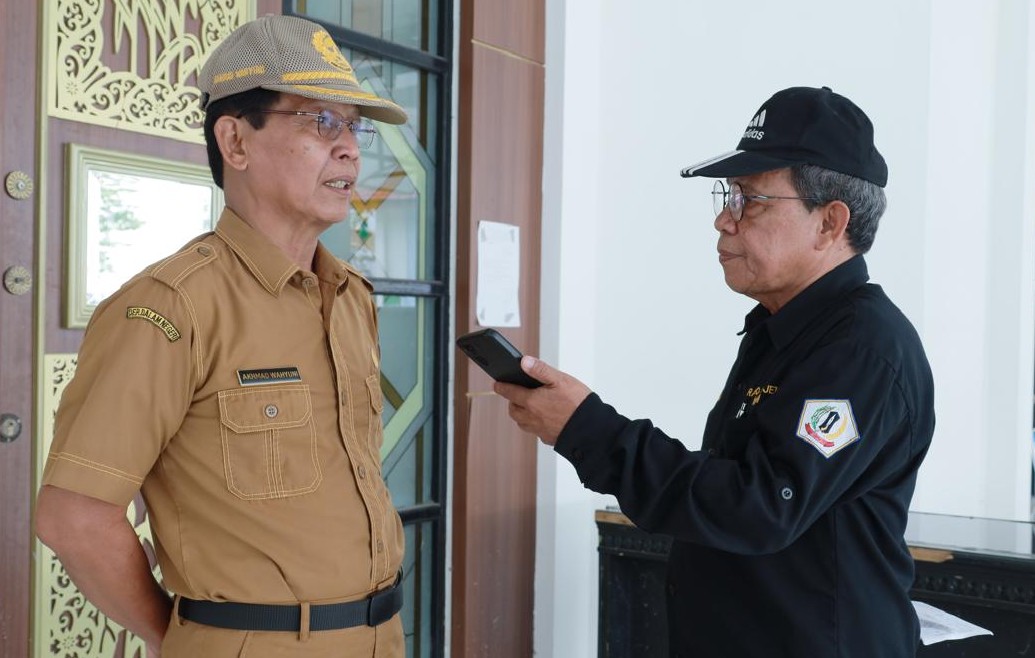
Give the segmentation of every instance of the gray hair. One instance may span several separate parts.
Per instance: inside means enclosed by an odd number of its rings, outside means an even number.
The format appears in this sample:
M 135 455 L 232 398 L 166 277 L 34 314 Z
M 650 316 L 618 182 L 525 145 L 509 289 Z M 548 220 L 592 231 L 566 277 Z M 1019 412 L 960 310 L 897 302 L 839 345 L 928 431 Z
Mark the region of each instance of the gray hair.
M 886 209 L 886 198 L 883 188 L 866 180 L 813 165 L 803 164 L 790 167 L 790 177 L 799 197 L 811 197 L 803 202 L 809 211 L 836 200 L 842 201 L 849 208 L 850 216 L 846 232 L 849 244 L 858 255 L 869 251 L 874 241 L 880 219 Z

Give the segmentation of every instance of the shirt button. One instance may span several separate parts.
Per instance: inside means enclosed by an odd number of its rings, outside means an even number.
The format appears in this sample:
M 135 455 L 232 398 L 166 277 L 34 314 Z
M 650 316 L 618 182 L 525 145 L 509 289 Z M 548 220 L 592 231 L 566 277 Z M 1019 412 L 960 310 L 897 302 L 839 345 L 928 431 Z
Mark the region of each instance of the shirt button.
M 794 494 L 792 489 L 788 487 L 784 487 L 780 492 L 781 498 L 785 500 L 791 500 Z
M 384 544 L 383 540 L 378 540 L 376 545 L 377 551 L 377 553 L 383 553 L 384 551 Z
M 268 404 L 264 409 L 264 414 L 269 418 L 275 418 L 279 414 L 279 410 L 277 406 L 272 404 Z
M 303 279 L 302 283 L 305 288 L 311 288 L 316 284 L 315 280 L 309 277 L 307 277 Z
M 205 245 L 197 247 L 197 252 L 203 256 L 207 256 L 211 255 L 211 248 Z
M 359 478 L 361 479 L 365 479 L 366 475 L 366 470 L 364 465 L 359 465 L 358 470 L 357 468 Z

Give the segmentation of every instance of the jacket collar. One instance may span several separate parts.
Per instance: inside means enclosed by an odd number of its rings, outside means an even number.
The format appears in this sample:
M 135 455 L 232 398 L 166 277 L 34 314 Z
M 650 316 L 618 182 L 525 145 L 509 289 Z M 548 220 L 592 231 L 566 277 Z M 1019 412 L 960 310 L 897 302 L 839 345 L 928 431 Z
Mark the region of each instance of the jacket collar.
M 231 209 L 225 207 L 214 231 L 241 260 L 259 283 L 272 295 L 278 296 L 287 282 L 300 268 L 263 234 L 250 226 Z M 340 292 L 348 282 L 350 270 L 321 243 L 317 243 L 314 261 L 314 272 L 318 279 L 331 285 Z
M 789 343 L 808 326 L 818 318 L 834 303 L 853 290 L 865 284 L 869 279 L 867 267 L 862 255 L 856 255 L 825 274 L 793 298 L 775 314 L 771 314 L 759 303 L 745 318 L 745 325 L 741 333 L 750 332 L 763 323 L 775 348 L 780 348 Z

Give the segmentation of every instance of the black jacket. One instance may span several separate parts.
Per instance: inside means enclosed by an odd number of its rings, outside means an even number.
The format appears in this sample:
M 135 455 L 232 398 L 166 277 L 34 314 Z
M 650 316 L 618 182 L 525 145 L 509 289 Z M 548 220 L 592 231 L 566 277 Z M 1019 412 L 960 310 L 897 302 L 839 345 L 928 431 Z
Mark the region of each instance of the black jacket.
M 558 438 L 555 450 L 574 464 L 582 482 L 591 489 L 616 496 L 624 513 L 641 529 L 674 537 L 669 567 L 667 598 L 671 655 L 684 657 L 893 658 L 915 656 L 920 629 L 907 592 L 913 581 L 913 564 L 903 537 L 918 469 L 930 443 L 934 427 L 932 375 L 917 332 L 877 285 L 869 284 L 865 261 L 859 255 L 825 275 L 772 316 L 759 305 L 747 316 L 741 349 L 719 400 L 708 417 L 701 451 L 690 451 L 645 420 L 628 420 L 593 394 L 579 407 Z

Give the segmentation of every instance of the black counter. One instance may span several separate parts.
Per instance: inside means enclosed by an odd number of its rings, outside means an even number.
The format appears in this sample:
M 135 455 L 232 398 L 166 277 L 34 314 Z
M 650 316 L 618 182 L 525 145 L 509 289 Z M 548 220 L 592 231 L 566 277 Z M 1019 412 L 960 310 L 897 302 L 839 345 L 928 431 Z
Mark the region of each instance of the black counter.
M 993 632 L 993 636 L 982 636 L 943 642 L 920 648 L 918 658 L 1002 658 L 1035 655 L 1035 524 L 911 512 L 905 536 L 916 561 L 916 577 L 911 596 Z M 595 513 L 600 536 L 599 551 L 600 588 L 598 657 L 603 658 L 668 658 L 664 589 L 666 565 L 672 539 L 639 531 L 618 511 L 602 510 Z
M 980 636 L 930 645 L 923 648 L 918 655 L 927 658 L 1035 656 L 1035 554 L 1033 548 L 1035 524 L 980 518 L 917 513 L 910 513 L 906 537 L 916 562 L 916 576 L 911 596 L 993 632 L 993 636 Z

